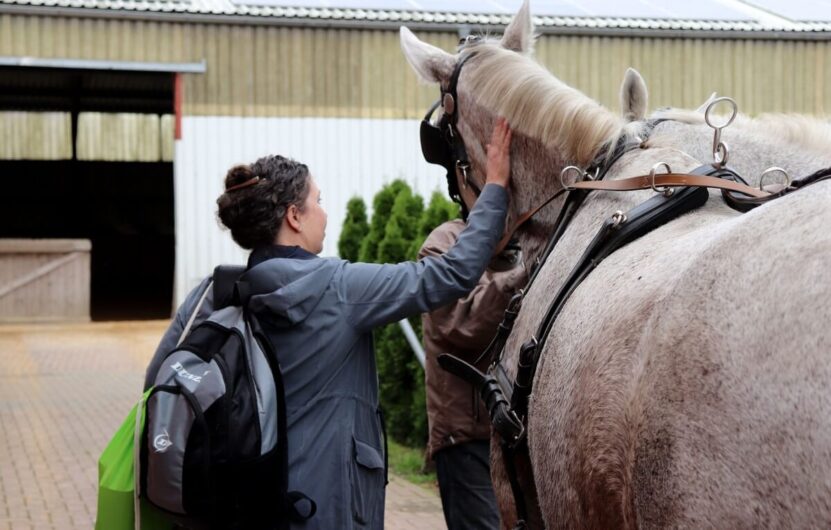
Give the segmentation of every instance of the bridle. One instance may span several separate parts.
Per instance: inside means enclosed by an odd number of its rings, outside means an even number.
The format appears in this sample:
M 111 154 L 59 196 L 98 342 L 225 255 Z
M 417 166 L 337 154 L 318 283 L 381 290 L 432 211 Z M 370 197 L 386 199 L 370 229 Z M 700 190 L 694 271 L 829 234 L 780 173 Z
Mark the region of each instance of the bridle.
M 481 193 L 481 187 L 471 179 L 471 165 L 463 139 L 458 129 L 458 102 L 457 85 L 463 66 L 477 54 L 474 50 L 465 54 L 457 61 L 446 88 L 441 88 L 441 96 L 430 108 L 421 123 L 420 130 L 420 138 L 423 156 L 427 162 L 445 167 L 449 195 L 461 208 L 463 219 L 466 219 L 471 207 L 464 202 L 459 186 L 460 181 L 463 188 L 470 188 L 477 198 Z M 546 206 L 565 193 L 563 189 L 550 196 L 537 206 L 519 216 L 506 231 L 496 247 L 494 255 L 501 253 L 510 242 L 516 230 Z M 440 105 L 444 112 L 435 125 L 431 120 L 432 116 Z M 467 44 L 477 42 L 479 38 L 469 37 L 463 42 Z
M 457 104 L 458 99 L 457 90 L 458 79 L 466 62 L 476 55 L 474 51 L 465 55 L 458 61 L 450 78 L 446 89 L 442 88 L 440 97 L 430 108 L 422 121 L 420 128 L 420 138 L 423 156 L 427 162 L 443 166 L 446 170 L 448 192 L 452 200 L 460 205 L 463 217 L 467 218 L 470 208 L 463 200 L 459 187 L 460 176 L 462 186 L 471 188 L 477 198 L 481 193 L 481 188 L 470 180 L 471 167 L 463 139 L 456 126 L 458 121 Z M 432 116 L 440 105 L 444 112 L 436 124 L 431 121 Z

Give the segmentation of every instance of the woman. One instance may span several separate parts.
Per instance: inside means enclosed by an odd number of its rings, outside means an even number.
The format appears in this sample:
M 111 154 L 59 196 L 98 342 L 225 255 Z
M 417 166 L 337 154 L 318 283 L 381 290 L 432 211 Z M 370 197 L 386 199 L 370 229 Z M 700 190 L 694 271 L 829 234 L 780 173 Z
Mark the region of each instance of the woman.
M 486 184 L 469 217 L 468 225 L 448 253 L 414 262 L 381 265 L 320 258 L 327 218 L 320 202 L 320 191 L 305 165 L 279 156 L 265 157 L 251 165 L 232 167 L 225 179 L 226 190 L 218 199 L 219 217 L 237 243 L 252 251 L 242 279 L 254 293 L 249 303 L 277 351 L 285 385 L 288 418 L 289 490 L 301 491 L 317 502 L 317 514 L 297 528 L 322 529 L 383 528 L 385 465 L 382 425 L 378 409 L 378 388 L 372 336 L 373 328 L 438 308 L 468 293 L 477 284 L 503 231 L 508 199 L 510 129 L 502 118 L 496 123 L 489 146 Z M 205 285 L 195 288 L 180 309 L 157 352 L 156 359 L 171 350 Z M 147 373 L 155 372 L 153 362 Z

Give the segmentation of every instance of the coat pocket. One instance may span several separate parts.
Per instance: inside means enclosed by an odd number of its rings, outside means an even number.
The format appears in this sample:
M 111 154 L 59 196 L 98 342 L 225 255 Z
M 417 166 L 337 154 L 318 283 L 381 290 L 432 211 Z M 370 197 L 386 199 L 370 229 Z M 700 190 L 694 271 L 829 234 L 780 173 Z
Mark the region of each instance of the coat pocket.
M 384 484 L 384 460 L 380 450 L 353 437 L 353 461 L 350 466 L 352 483 L 352 497 L 353 519 L 358 523 L 366 525 L 375 525 L 380 529 L 383 525 L 383 521 L 373 521 L 384 512 L 378 513 L 383 504 Z

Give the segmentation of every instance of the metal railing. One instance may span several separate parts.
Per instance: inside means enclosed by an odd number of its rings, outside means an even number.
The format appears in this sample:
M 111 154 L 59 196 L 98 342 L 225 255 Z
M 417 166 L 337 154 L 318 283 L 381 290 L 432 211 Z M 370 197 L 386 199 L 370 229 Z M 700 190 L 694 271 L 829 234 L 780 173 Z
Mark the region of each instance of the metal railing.
M 425 353 L 420 342 L 411 325 L 407 319 L 401 319 L 399 324 L 409 344 L 418 360 L 423 368 L 425 365 Z

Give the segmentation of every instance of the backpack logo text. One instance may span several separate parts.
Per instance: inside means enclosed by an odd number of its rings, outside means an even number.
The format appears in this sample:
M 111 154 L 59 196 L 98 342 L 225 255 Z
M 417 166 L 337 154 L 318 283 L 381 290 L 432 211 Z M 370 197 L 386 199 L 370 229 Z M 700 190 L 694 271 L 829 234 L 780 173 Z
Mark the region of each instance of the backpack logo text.
M 203 376 L 210 372 L 207 371 L 201 376 L 193 374 L 187 371 L 180 362 L 177 362 L 169 366 L 176 372 L 178 376 L 188 380 L 194 381 L 196 383 L 200 383 Z

